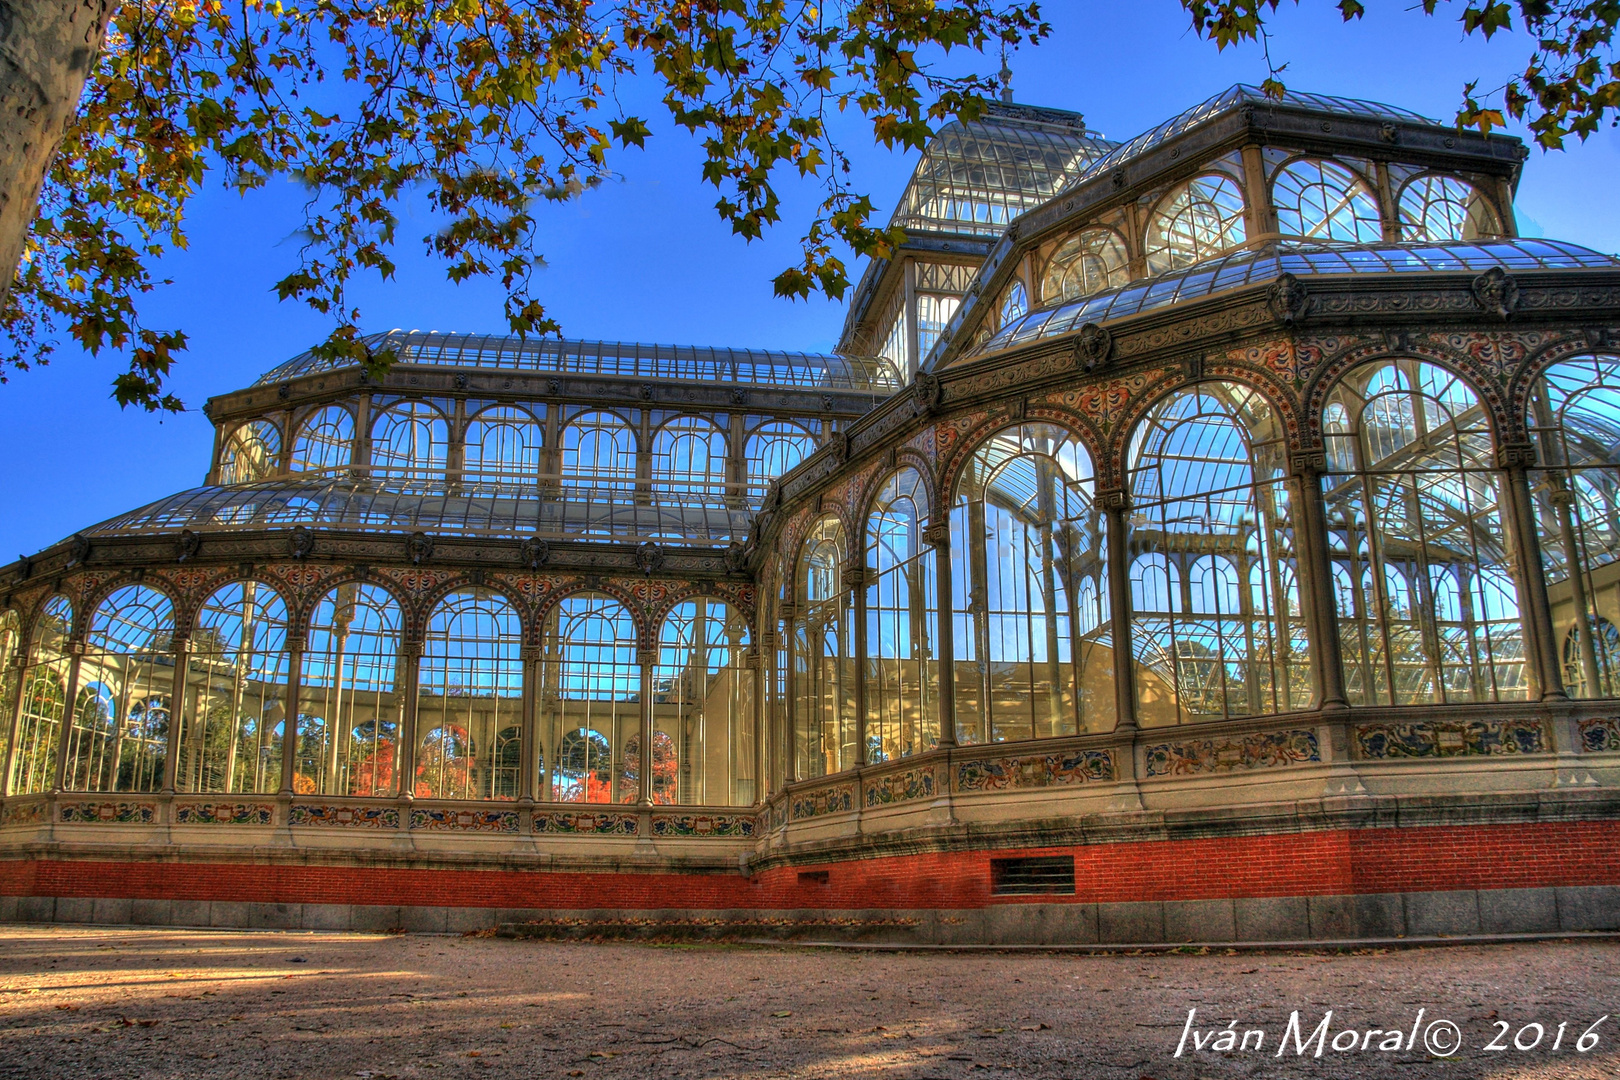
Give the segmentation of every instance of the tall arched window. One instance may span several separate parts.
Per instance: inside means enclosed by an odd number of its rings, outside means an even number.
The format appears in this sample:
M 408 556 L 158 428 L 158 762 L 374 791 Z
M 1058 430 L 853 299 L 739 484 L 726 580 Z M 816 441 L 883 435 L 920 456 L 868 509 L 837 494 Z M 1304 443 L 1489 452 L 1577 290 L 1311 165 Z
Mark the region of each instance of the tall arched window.
M 1330 392 L 1324 411 L 1324 431 L 1331 471 L 1322 481 L 1335 574 L 1349 580 L 1338 590 L 1338 616 L 1347 690 L 1352 704 L 1420 704 L 1524 699 L 1528 693 L 1521 624 L 1488 419 L 1473 389 L 1444 369 L 1415 359 L 1373 361 L 1350 370 Z
M 855 766 L 861 760 L 856 743 L 850 597 L 842 582 L 846 548 L 844 528 L 837 518 L 828 516 L 814 524 L 800 550 L 796 591 L 799 611 L 794 626 L 793 659 L 794 669 L 796 776 L 800 779 L 822 776 Z
M 161 789 L 171 729 L 171 696 L 174 688 L 173 609 L 167 596 L 143 584 L 115 589 L 93 612 L 81 666 L 67 749 L 66 790 L 102 792 L 149 792 Z
M 302 795 L 391 796 L 397 794 L 397 751 L 404 698 L 398 682 L 402 618 L 398 604 L 386 591 L 374 585 L 352 583 L 336 586 L 317 604 L 311 616 L 299 694 L 295 754 L 294 791 Z
M 751 639 L 746 621 L 736 609 L 717 599 L 699 597 L 677 604 L 663 622 L 652 706 L 655 740 L 667 739 L 668 759 L 663 761 L 656 740 L 652 782 L 653 802 L 707 805 L 751 805 L 756 799 L 755 675 L 746 663 Z
M 294 441 L 290 467 L 293 472 L 327 472 L 349 467 L 353 461 L 355 430 L 353 415 L 345 407 L 328 404 L 302 420 Z
M 450 593 L 437 605 L 430 620 L 419 670 L 414 794 L 417 798 L 508 800 L 519 797 L 520 773 L 503 755 L 520 735 L 522 720 L 522 626 L 517 612 L 504 597 L 481 588 Z
M 382 411 L 372 423 L 371 465 L 374 472 L 408 480 L 433 484 L 442 482 L 448 459 L 448 426 L 441 412 L 426 401 L 401 401 Z
M 283 600 L 272 587 L 252 580 L 226 584 L 204 602 L 191 644 L 183 719 L 179 737 L 178 788 L 185 791 L 219 793 L 268 793 L 280 790 L 289 675 L 288 614 Z
M 22 646 L 19 614 L 13 609 L 0 610 L 0 762 L 4 761 L 12 734 L 13 704 L 17 687 L 18 665 L 22 659 Z M 3 777 L 0 777 L 0 794 L 4 794 Z
M 665 423 L 653 437 L 652 486 L 655 491 L 686 493 L 717 498 L 726 494 L 727 466 L 727 441 L 724 433 L 707 418 L 695 416 L 679 416 Z
M 494 406 L 481 411 L 469 421 L 465 434 L 463 476 L 465 481 L 480 491 L 510 491 L 516 489 L 533 489 L 539 480 L 543 442 L 543 427 L 529 411 L 511 406 Z
M 923 542 L 923 532 L 931 511 L 926 481 L 918 470 L 907 465 L 884 483 L 867 523 L 866 546 L 869 569 L 866 646 L 867 763 L 892 760 L 931 749 L 939 742 L 939 674 L 937 666 L 938 600 L 934 549 Z
M 1472 185 L 1458 178 L 1436 174 L 1423 174 L 1407 182 L 1397 198 L 1403 242 L 1446 242 L 1501 236 L 1502 228 L 1495 211 L 1483 194 Z
M 1111 288 L 1126 284 L 1129 280 L 1129 261 L 1124 241 L 1114 230 L 1106 228 L 1088 228 L 1064 241 L 1049 259 L 1045 272 L 1042 290 L 1043 303 L 1049 304 L 1081 298 Z
M 562 463 L 562 482 L 566 485 L 585 488 L 633 488 L 636 480 L 637 447 L 635 434 L 627 423 L 615 414 L 607 412 L 589 412 L 578 415 L 567 424 L 561 435 Z
M 566 597 L 548 614 L 545 629 L 545 659 L 541 666 L 541 725 L 549 767 L 549 799 L 561 802 L 633 802 L 639 798 L 637 778 L 625 775 L 624 744 L 640 730 L 641 669 L 638 662 L 636 628 L 628 611 L 615 598 L 599 593 L 584 593 Z
M 1092 462 L 1084 446 L 1066 430 L 1052 424 L 1026 423 L 997 432 L 975 451 L 961 476 L 951 514 L 951 538 L 957 739 L 965 743 L 1051 737 L 1113 729 L 1115 712 L 1104 518 L 1095 506 Z
M 1149 274 L 1157 274 L 1200 262 L 1243 244 L 1246 239 L 1243 195 L 1237 183 L 1225 175 L 1211 174 L 1196 178 L 1174 189 L 1161 200 L 1149 220 L 1145 247 Z
M 1553 365 L 1536 381 L 1531 395 L 1528 420 L 1539 466 L 1530 476 L 1553 624 L 1564 643 L 1566 689 L 1574 696 L 1585 698 L 1620 696 L 1620 644 L 1614 628 L 1620 621 L 1620 355 L 1602 354 L 1572 358 Z
M 763 496 L 770 483 L 791 469 L 816 450 L 816 439 L 807 431 L 798 425 L 783 421 L 772 421 L 760 425 L 749 437 L 746 446 L 748 488 L 751 499 L 756 501 Z
M 1128 453 L 1130 522 L 1127 546 L 1132 558 L 1133 641 L 1139 717 L 1144 726 L 1277 713 L 1310 707 L 1309 648 L 1300 600 L 1295 523 L 1287 484 L 1282 423 L 1264 398 L 1251 389 L 1232 383 L 1209 382 L 1176 392 L 1157 404 L 1134 432 Z
M 997 326 L 1004 326 L 1026 313 L 1030 308 L 1028 291 L 1023 281 L 1015 277 L 1004 289 L 997 305 Z
M 74 616 L 72 605 L 66 597 L 57 594 L 46 603 L 34 625 L 26 666 L 22 673 L 23 690 L 16 730 L 16 743 L 8 792 L 13 796 L 49 791 L 54 784 L 58 747 L 66 711 L 70 662 L 68 647 Z
M 264 420 L 252 420 L 238 426 L 226 440 L 221 452 L 218 483 L 226 485 L 258 482 L 271 476 L 277 469 L 281 446 L 280 433 L 274 424 Z
M 1301 159 L 1289 163 L 1277 173 L 1272 182 L 1272 199 L 1278 218 L 1279 231 L 1285 236 L 1366 244 L 1382 241 L 1382 228 L 1376 194 L 1359 176 L 1336 162 L 1317 159 Z

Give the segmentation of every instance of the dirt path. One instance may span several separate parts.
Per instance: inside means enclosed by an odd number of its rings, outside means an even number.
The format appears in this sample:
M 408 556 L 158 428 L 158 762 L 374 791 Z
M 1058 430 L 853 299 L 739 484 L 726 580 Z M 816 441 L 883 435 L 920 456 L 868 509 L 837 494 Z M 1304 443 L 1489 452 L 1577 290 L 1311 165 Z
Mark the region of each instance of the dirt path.
M 1620 943 L 1589 942 L 1441 948 L 1358 955 L 1273 954 L 1099 956 L 967 953 L 858 953 L 759 948 L 563 944 L 478 938 L 0 926 L 0 1077 L 222 1077 L 267 1078 L 510 1077 L 971 1078 L 1002 1076 L 1130 1080 L 1211 1077 L 1616 1077 L 1620 1070 Z M 1437 1059 L 1422 1043 L 1431 1031 L 1444 1047 L 1447 1033 L 1433 1021 L 1455 1021 L 1465 1042 L 1459 1054 Z M 1262 1048 L 1218 1053 L 1219 1029 L 1236 1018 L 1235 1036 L 1258 1030 Z M 1273 1056 L 1295 1009 L 1302 1025 L 1281 1059 Z M 1320 1059 L 1309 1039 L 1328 1009 L 1333 1010 Z M 1497 1032 L 1496 1018 L 1509 1022 L 1505 1052 L 1481 1049 Z M 1595 1047 L 1580 1053 L 1578 1036 L 1603 1013 Z M 1174 1056 L 1191 1008 L 1198 1010 L 1179 1059 Z M 1513 1049 L 1534 1037 L 1531 1021 L 1546 1027 L 1538 1047 Z M 1414 1048 L 1406 1049 L 1418 1009 L 1425 1010 Z M 1567 1024 L 1559 1051 L 1550 1050 L 1559 1022 Z

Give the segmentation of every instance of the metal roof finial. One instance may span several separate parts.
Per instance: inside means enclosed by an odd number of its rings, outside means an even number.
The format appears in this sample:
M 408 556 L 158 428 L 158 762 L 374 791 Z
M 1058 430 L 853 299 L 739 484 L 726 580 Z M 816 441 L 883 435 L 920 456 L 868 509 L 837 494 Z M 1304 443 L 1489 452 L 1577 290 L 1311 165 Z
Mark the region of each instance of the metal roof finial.
M 1013 99 L 1011 87 L 1012 71 L 1008 65 L 1005 45 L 1003 44 L 1001 51 L 1002 64 L 999 73 L 999 78 L 1002 84 L 1001 99 L 1004 103 L 1012 103 Z

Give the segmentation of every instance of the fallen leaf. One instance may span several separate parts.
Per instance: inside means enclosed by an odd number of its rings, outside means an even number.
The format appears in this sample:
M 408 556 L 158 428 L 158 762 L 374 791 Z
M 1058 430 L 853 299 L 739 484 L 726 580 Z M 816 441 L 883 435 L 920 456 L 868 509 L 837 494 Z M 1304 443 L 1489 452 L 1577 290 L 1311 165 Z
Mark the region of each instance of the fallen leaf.
M 70 1003 L 62 1003 L 56 1005 L 55 1008 L 62 1011 L 78 1011 L 80 1007 L 79 1005 Z
M 791 1011 L 785 1010 L 771 1013 L 771 1016 L 775 1018 L 784 1018 L 792 1015 Z
M 1043 1023 L 1038 1023 L 1033 1025 L 1025 1025 L 1020 1027 L 1021 1031 L 1030 1032 L 1044 1030 L 1049 1030 L 1049 1026 Z

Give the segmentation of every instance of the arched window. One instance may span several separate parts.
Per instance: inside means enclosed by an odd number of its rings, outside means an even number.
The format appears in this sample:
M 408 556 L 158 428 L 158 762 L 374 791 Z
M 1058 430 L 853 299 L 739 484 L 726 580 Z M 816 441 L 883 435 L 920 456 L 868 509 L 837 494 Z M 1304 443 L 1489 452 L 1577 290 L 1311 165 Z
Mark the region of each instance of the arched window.
M 1488 420 L 1473 390 L 1446 370 L 1426 362 L 1402 359 L 1371 362 L 1350 370 L 1330 392 L 1327 408 L 1339 408 L 1343 425 L 1325 435 L 1333 471 L 1322 478 L 1332 558 L 1359 587 L 1339 596 L 1338 618 L 1347 692 L 1352 704 L 1420 704 L 1524 699 L 1528 693 L 1521 625 Z
M 846 545 L 844 530 L 837 518 L 829 516 L 817 521 L 801 547 L 797 576 L 798 617 L 794 624 L 793 662 L 794 666 L 796 777 L 803 780 L 853 767 L 860 759 L 856 742 L 850 596 L 842 582 Z
M 663 622 L 652 706 L 655 735 L 652 781 L 653 802 L 707 805 L 751 805 L 756 799 L 755 675 L 747 663 L 750 641 L 747 623 L 738 611 L 721 600 L 699 597 L 677 604 Z
M 294 791 L 299 794 L 387 797 L 397 794 L 397 754 L 403 699 L 398 679 L 402 619 L 398 604 L 386 591 L 374 585 L 352 583 L 336 586 L 317 604 L 311 616 L 300 687 L 296 733 Z
M 653 441 L 652 486 L 655 491 L 691 493 L 698 496 L 721 497 L 726 493 L 727 467 L 727 441 L 723 432 L 708 419 L 696 416 L 679 416 L 665 423 L 657 432 Z
M 1567 359 L 1552 366 L 1536 381 L 1531 394 L 1528 420 L 1539 466 L 1530 475 L 1547 589 L 1555 627 L 1566 627 L 1566 689 L 1578 698 L 1620 696 L 1620 652 L 1611 643 L 1615 624 L 1620 624 L 1620 355 L 1600 354 Z
M 961 300 L 959 296 L 945 296 L 920 293 L 917 297 L 918 334 L 918 361 L 927 357 L 960 306 Z
M 1467 182 L 1454 177 L 1435 174 L 1423 174 L 1407 182 L 1399 193 L 1398 206 L 1402 242 L 1446 242 L 1501 236 L 1502 228 L 1495 211 L 1483 194 Z
M 1212 382 L 1178 391 L 1157 404 L 1133 434 L 1128 456 L 1133 595 L 1132 625 L 1139 718 L 1145 726 L 1285 712 L 1310 706 L 1309 651 L 1298 586 L 1294 520 L 1286 479 L 1282 424 L 1262 396 L 1236 383 Z
M 565 485 L 584 488 L 631 489 L 635 485 L 637 448 L 635 435 L 627 423 L 615 414 L 606 412 L 587 412 L 576 417 L 561 431 L 562 481 Z
M 907 465 L 890 477 L 882 486 L 867 523 L 866 544 L 869 569 L 866 646 L 867 763 L 887 761 L 932 749 L 939 742 L 939 674 L 937 666 L 938 606 L 935 552 L 922 538 L 931 511 L 927 485 L 920 471 Z
M 783 421 L 771 421 L 761 425 L 749 436 L 746 446 L 748 485 L 750 499 L 757 502 L 764 494 L 770 483 L 784 474 L 816 450 L 816 439 L 807 431 L 798 425 Z
M 1279 231 L 1284 235 L 1309 239 L 1364 243 L 1376 243 L 1382 240 L 1382 229 L 1376 194 L 1356 174 L 1336 162 L 1316 159 L 1302 159 L 1291 162 L 1278 172 L 1272 182 L 1272 200 L 1278 216 Z
M 173 605 L 163 593 L 142 584 L 115 589 L 93 612 L 82 661 L 67 750 L 66 790 L 101 792 L 152 792 L 162 788 L 171 727 L 170 704 L 174 686 Z
M 1029 310 L 1029 301 L 1028 292 L 1022 280 L 1014 278 L 1004 289 L 997 305 L 998 326 L 1005 326 Z
M 225 441 L 221 453 L 218 482 L 223 485 L 251 483 L 266 479 L 276 471 L 281 447 L 280 434 L 276 426 L 265 420 L 252 420 L 238 426 Z
M 20 617 L 14 609 L 0 610 L 0 761 L 4 761 L 12 734 L 13 706 L 19 673 L 18 668 L 23 659 L 20 624 Z M 0 777 L 0 795 L 4 792 L 3 777 Z
M 477 491 L 499 492 L 534 488 L 539 480 L 543 442 L 543 428 L 527 410 L 509 406 L 494 406 L 481 411 L 468 423 L 465 435 L 463 477 Z
M 1212 174 L 1196 178 L 1174 189 L 1161 200 L 1149 220 L 1145 245 L 1149 274 L 1158 274 L 1206 260 L 1243 244 L 1246 239 L 1243 196 L 1237 183 L 1229 177 Z
M 180 790 L 215 793 L 271 793 L 280 790 L 289 675 L 288 614 L 282 598 L 270 586 L 254 581 L 239 581 L 220 587 L 203 603 L 191 645 L 184 710 L 179 739 L 177 785 Z
M 8 792 L 13 796 L 49 791 L 54 786 L 58 746 L 66 710 L 70 661 L 67 647 L 75 614 L 67 597 L 56 595 L 46 603 L 34 625 L 26 666 L 22 673 L 23 692 L 16 730 L 16 743 Z
M 448 426 L 442 414 L 426 401 L 402 401 L 382 411 L 372 423 L 371 465 L 374 473 L 436 485 L 443 481 L 448 455 Z
M 1114 230 L 1106 228 L 1088 228 L 1064 241 L 1051 257 L 1046 266 L 1042 289 L 1043 303 L 1049 304 L 1081 298 L 1111 288 L 1124 285 L 1129 281 L 1129 261 L 1124 241 Z
M 1049 737 L 1113 729 L 1115 711 L 1104 517 L 1095 506 L 1092 462 L 1084 446 L 1064 429 L 1051 424 L 1027 423 L 999 431 L 976 450 L 960 478 L 951 515 L 951 538 L 957 739 L 965 743 Z M 1085 610 L 1080 607 L 1080 582 L 1091 581 Z
M 347 468 L 352 464 L 355 438 L 354 418 L 347 409 L 337 405 L 330 405 L 321 408 L 303 420 L 294 441 L 290 467 L 293 472 L 324 472 Z
M 551 760 L 550 775 L 541 777 L 549 789 L 549 800 L 561 802 L 635 802 L 639 797 L 637 785 L 626 778 L 622 754 L 627 740 L 640 730 L 641 669 L 638 662 L 636 628 L 628 611 L 614 598 L 600 593 L 581 593 L 563 599 L 547 616 L 540 691 L 541 727 Z
M 419 670 L 414 795 L 422 799 L 517 799 L 520 775 L 501 764 L 502 732 L 521 724 L 523 668 L 521 659 L 522 629 L 518 613 L 503 596 L 483 589 L 468 589 L 449 594 L 437 605 L 430 620 Z

